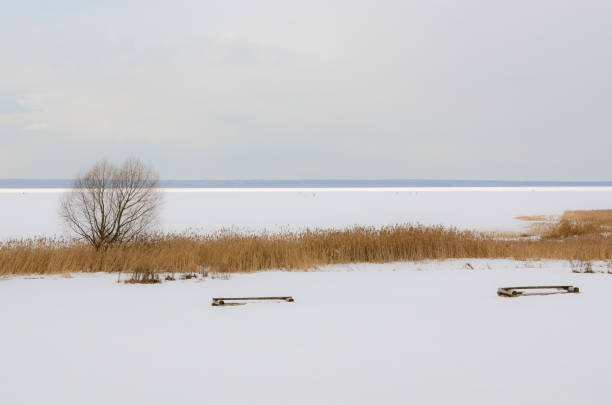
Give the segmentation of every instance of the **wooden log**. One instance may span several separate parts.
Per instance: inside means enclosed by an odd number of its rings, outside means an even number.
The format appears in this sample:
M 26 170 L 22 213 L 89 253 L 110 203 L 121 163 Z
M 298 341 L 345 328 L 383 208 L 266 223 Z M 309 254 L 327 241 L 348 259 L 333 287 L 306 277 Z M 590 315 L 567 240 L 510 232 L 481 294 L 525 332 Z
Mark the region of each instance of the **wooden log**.
M 509 297 L 514 297 L 524 295 L 546 295 L 564 293 L 579 293 L 579 288 L 574 286 L 563 285 L 561 286 L 531 286 L 509 287 L 504 287 L 498 288 L 497 292 L 498 296 Z M 535 290 L 559 290 L 557 291 L 553 291 L 529 292 Z M 520 291 L 522 290 L 529 290 L 527 291 Z
M 509 289 L 558 289 L 562 289 L 577 288 L 572 286 L 566 285 L 562 285 L 560 286 L 528 286 L 508 287 L 504 287 L 502 288 Z
M 498 296 L 512 297 L 523 294 L 521 292 L 513 290 L 510 288 L 498 288 L 497 292 Z
M 212 306 L 219 306 L 235 304 L 234 302 L 227 303 L 227 301 L 242 301 L 265 300 L 272 300 L 290 302 L 294 302 L 293 297 L 289 296 L 279 296 L 275 297 L 218 297 L 212 298 Z

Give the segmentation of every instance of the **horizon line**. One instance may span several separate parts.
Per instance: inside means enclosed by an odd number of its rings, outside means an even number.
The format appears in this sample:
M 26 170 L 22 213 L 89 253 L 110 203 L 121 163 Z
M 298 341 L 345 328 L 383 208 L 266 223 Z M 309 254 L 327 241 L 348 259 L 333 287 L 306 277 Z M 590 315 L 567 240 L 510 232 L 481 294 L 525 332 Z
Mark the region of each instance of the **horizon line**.
M 594 187 L 612 187 L 612 181 L 577 181 L 541 180 L 486 180 L 464 179 L 328 179 L 177 179 L 159 179 L 158 188 L 256 188 L 386 188 L 421 187 L 425 188 L 438 187 L 573 187 L 589 186 Z M 0 178 L 0 188 L 7 189 L 32 189 L 36 188 L 51 189 L 71 188 L 74 179 L 68 178 L 52 178 L 48 179 L 32 178 Z

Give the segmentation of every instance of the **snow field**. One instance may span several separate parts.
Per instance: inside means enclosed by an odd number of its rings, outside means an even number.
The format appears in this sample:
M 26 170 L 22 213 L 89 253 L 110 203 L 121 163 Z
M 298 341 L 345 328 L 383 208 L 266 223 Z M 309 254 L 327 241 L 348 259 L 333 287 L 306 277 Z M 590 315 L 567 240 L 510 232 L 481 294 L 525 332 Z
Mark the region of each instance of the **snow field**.
M 568 263 L 550 261 L 525 263 L 508 260 L 451 260 L 440 262 L 341 265 L 308 272 L 270 272 L 232 275 L 229 280 L 173 281 L 157 285 L 117 285 L 115 275 L 101 274 L 0 279 L 0 404 L 297 404 L 454 404 L 463 403 L 478 404 L 609 404 L 612 369 L 612 326 L 608 312 L 612 305 L 612 274 L 572 274 Z M 377 226 L 408 222 L 488 230 L 520 230 L 525 224 L 513 218 L 520 215 L 561 214 L 564 210 L 612 208 L 612 188 L 526 189 L 260 190 L 167 190 L 160 215 L 162 230 L 180 232 L 190 229 L 207 232 L 229 227 L 258 231 L 298 230 L 307 227 L 340 228 L 357 224 Z M 57 215 L 58 191 L 0 190 L 0 239 L 62 234 Z M 508 298 L 496 297 L 497 287 L 532 284 L 572 284 L 580 287 L 580 294 Z M 293 295 L 296 303 L 254 303 L 233 307 L 211 307 L 212 296 Z M 476 269 L 467 271 L 466 261 Z
M 342 228 L 354 225 L 381 226 L 410 222 L 428 225 L 441 225 L 470 229 L 502 231 L 520 231 L 526 224 L 513 218 L 521 215 L 560 214 L 565 210 L 588 209 L 606 209 L 612 207 L 612 187 L 571 187 L 565 188 L 542 187 L 538 188 L 407 188 L 385 189 L 170 189 L 164 189 L 164 201 L 160 213 L 161 231 L 182 232 L 190 229 L 200 232 L 212 232 L 224 228 L 255 231 L 299 230 L 306 228 Z M 0 239 L 60 235 L 65 232 L 59 220 L 57 211 L 61 190 L 21 190 L 1 189 L 0 194 Z
M 608 404 L 609 380 L 612 373 L 612 327 L 607 309 L 612 307 L 612 274 L 572 274 L 567 263 L 550 261 L 527 263 L 504 260 L 452 260 L 443 262 L 335 265 L 311 272 L 271 272 L 232 275 L 230 280 L 176 281 L 155 285 L 117 285 L 116 276 L 105 274 L 75 274 L 72 278 L 48 277 L 39 279 L 13 278 L 0 282 L 0 404 L 177 404 L 329 404 L 416 403 L 439 404 L 537 404 Z M 496 297 L 497 287 L 526 284 L 574 284 L 581 288 L 580 294 L 509 298 Z M 212 296 L 293 295 L 296 303 L 253 303 L 235 307 L 211 307 Z M 465 270 L 465 262 L 470 262 L 476 270 Z

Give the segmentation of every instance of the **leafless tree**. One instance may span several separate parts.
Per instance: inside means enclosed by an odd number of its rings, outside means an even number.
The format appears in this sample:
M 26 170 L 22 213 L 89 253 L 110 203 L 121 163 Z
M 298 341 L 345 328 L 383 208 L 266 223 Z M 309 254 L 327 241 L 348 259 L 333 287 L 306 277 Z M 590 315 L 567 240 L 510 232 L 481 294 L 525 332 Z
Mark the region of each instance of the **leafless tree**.
M 156 219 L 156 212 L 161 200 L 161 195 L 157 190 L 158 175 L 152 168 L 135 159 L 128 159 L 120 166 L 116 166 L 104 160 L 98 163 L 86 173 L 75 180 L 72 190 L 65 194 L 60 203 L 60 216 L 75 234 L 89 243 L 97 250 L 104 249 L 111 245 L 132 241 L 141 236 L 152 226 Z

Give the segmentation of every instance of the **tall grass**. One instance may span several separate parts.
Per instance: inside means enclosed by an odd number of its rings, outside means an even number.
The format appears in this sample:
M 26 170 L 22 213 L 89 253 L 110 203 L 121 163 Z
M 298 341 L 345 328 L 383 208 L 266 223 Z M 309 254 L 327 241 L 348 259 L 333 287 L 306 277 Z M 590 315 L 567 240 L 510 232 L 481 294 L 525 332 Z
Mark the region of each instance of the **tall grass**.
M 532 222 L 531 229 L 531 233 L 546 238 L 564 238 L 582 236 L 598 237 L 611 232 L 612 228 L 612 210 L 580 210 L 578 211 L 567 211 L 558 217 L 541 215 L 528 217 L 517 217 L 517 219 Z
M 612 240 L 602 233 L 560 238 L 548 236 L 537 239 L 523 238 L 500 238 L 489 234 L 459 230 L 440 226 L 398 225 L 379 228 L 357 227 L 339 230 L 310 230 L 294 233 L 244 235 L 239 233 L 223 232 L 207 235 L 183 234 L 152 235 L 139 241 L 111 247 L 103 251 L 96 251 L 80 241 L 60 239 L 43 239 L 13 240 L 0 244 L 0 275 L 49 274 L 73 271 L 98 272 L 197 272 L 204 268 L 213 272 L 251 272 L 271 269 L 304 270 L 324 265 L 363 262 L 419 261 L 429 259 L 473 258 L 558 259 L 595 260 L 612 259 Z

